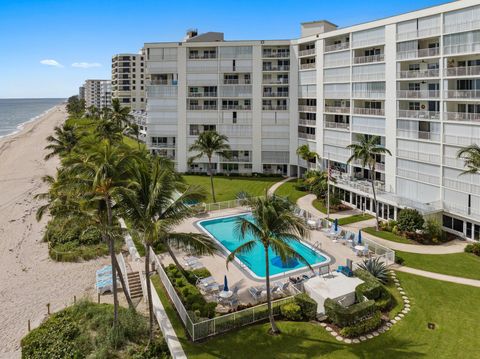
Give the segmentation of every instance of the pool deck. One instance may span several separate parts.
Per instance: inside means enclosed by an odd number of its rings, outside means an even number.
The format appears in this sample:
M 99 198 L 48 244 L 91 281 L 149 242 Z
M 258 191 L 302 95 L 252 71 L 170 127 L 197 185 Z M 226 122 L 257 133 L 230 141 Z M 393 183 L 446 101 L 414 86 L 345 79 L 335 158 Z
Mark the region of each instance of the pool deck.
M 226 274 L 230 288 L 239 287 L 238 296 L 242 304 L 255 303 L 253 299 L 248 292 L 248 288 L 252 286 L 260 286 L 265 284 L 264 279 L 260 280 L 253 277 L 244 270 L 235 262 L 231 262 L 227 270 L 226 265 L 226 254 L 220 251 L 211 256 L 199 256 L 200 262 L 207 268 L 218 283 L 222 284 Z M 353 251 L 346 246 L 341 244 L 332 242 L 323 231 L 311 230 L 310 237 L 302 239 L 311 245 L 320 242 L 320 246 L 319 251 L 326 254 L 331 258 L 330 268 L 333 272 L 339 265 L 345 265 L 348 258 L 355 262 L 361 261 L 361 258 L 357 257 Z M 183 223 L 176 227 L 175 232 L 188 232 L 203 233 L 196 225 L 195 223 L 202 220 L 215 218 L 244 213 L 248 211 L 246 208 L 233 208 L 231 209 L 224 209 L 217 211 L 212 211 L 184 221 Z M 164 266 L 174 262 L 168 253 L 157 255 Z M 178 260 L 182 263 L 182 259 L 186 254 L 179 250 L 174 252 Z M 283 277 L 275 278 L 270 282 L 282 281 L 286 281 L 291 274 L 287 274 Z M 303 271 L 303 273 L 308 272 L 308 269 Z M 297 271 L 293 276 L 298 276 Z

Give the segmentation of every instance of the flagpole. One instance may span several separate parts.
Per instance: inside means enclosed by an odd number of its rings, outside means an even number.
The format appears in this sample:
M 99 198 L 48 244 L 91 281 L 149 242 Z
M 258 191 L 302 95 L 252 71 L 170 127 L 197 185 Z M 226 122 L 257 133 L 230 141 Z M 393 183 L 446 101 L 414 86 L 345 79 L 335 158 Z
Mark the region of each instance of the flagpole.
M 327 163 L 327 169 L 328 167 L 327 174 L 327 220 L 331 219 L 330 218 L 330 171 L 331 173 L 330 164 L 329 156 L 328 154 Z

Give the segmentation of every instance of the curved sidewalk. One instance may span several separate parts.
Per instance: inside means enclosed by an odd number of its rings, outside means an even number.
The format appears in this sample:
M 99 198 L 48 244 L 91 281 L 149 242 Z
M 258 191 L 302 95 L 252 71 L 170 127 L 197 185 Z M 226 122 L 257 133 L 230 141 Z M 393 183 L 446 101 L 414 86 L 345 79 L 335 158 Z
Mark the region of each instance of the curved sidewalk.
M 468 285 L 469 286 L 480 287 L 480 280 L 478 280 L 441 274 L 422 270 L 417 269 L 409 267 L 394 265 L 393 269 L 403 272 L 420 276 L 432 279 L 450 282 L 458 284 Z
M 463 252 L 464 248 L 467 244 L 465 241 L 455 240 L 439 245 L 422 245 L 399 243 L 383 239 L 369 234 L 365 232 L 361 233 L 367 238 L 391 249 L 406 252 L 422 254 L 449 254 Z M 297 204 L 300 208 L 304 209 L 319 217 L 325 217 L 325 215 L 312 206 L 312 201 L 317 197 L 313 194 L 309 194 L 298 199 Z M 350 225 L 342 226 L 350 230 L 355 231 L 361 228 L 370 227 L 375 225 L 375 219 L 370 219 L 372 220 L 363 221 L 350 224 Z M 332 218 L 336 218 L 333 215 Z
M 277 182 L 270 187 L 267 192 L 270 195 L 272 195 L 280 186 L 289 181 L 295 179 L 295 177 L 288 177 L 284 179 L 278 182 Z

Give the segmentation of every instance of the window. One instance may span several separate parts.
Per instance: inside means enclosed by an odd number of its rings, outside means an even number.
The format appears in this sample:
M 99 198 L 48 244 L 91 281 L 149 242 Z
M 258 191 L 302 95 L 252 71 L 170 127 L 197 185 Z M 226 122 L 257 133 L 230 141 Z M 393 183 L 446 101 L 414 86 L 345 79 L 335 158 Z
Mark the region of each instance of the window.
M 419 91 L 420 89 L 420 83 L 409 83 L 408 86 L 409 91 Z
M 420 103 L 418 102 L 409 102 L 409 110 L 414 111 L 419 111 L 420 109 Z
M 409 64 L 409 71 L 416 71 L 420 70 L 420 64 Z
M 427 68 L 430 70 L 439 69 L 439 63 L 429 63 L 428 65 L 427 63 Z

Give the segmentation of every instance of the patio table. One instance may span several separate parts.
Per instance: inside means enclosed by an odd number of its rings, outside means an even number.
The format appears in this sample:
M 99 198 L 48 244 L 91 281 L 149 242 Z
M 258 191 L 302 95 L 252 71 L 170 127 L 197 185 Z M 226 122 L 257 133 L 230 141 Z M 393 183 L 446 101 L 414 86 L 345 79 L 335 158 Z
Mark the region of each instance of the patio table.
M 219 293 L 219 297 L 223 299 L 227 299 L 231 297 L 232 297 L 233 293 L 233 291 L 222 291 Z

